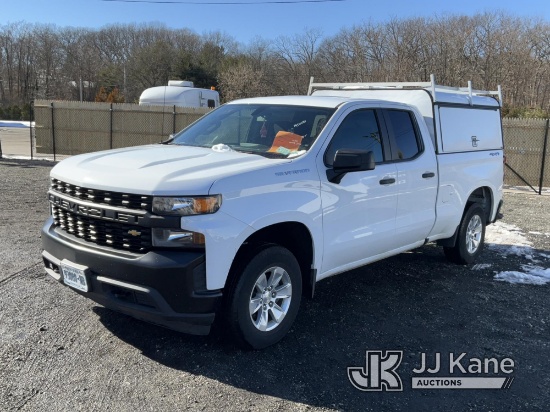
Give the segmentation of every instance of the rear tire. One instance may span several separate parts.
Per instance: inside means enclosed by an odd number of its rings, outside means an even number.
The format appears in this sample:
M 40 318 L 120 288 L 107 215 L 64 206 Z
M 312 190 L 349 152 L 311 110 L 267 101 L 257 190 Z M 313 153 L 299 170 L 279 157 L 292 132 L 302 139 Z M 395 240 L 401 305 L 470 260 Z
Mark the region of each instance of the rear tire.
M 225 321 L 235 340 L 241 346 L 248 349 L 262 349 L 278 342 L 284 337 L 292 325 L 297 315 L 301 300 L 302 286 L 300 267 L 294 255 L 288 249 L 278 246 L 268 246 L 252 257 L 250 261 L 240 266 L 232 283 L 229 287 L 226 303 L 224 307 Z
M 451 247 L 444 247 L 444 254 L 449 261 L 459 264 L 469 264 L 473 263 L 482 251 L 484 246 L 485 228 L 486 228 L 485 217 L 485 211 L 480 205 L 474 203 L 467 210 L 460 224 L 455 246 Z

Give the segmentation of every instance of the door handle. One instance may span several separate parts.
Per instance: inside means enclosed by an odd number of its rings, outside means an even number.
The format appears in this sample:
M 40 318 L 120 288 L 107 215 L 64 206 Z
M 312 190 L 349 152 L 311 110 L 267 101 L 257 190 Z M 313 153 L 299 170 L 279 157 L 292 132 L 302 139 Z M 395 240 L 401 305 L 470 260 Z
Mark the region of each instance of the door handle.
M 435 176 L 435 173 L 433 172 L 426 172 L 422 174 L 422 178 L 431 178 Z
M 382 185 L 387 185 L 395 183 L 395 179 L 393 178 L 385 178 L 381 180 L 378 182 Z

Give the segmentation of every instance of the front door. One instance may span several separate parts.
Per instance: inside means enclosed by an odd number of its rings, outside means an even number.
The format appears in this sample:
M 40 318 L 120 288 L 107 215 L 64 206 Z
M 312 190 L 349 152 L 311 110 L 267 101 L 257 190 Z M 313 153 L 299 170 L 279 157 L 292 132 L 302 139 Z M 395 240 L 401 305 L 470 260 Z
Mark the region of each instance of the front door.
M 386 136 L 381 131 L 379 119 L 380 112 L 372 109 L 361 109 L 352 111 L 346 115 L 338 127 L 319 164 L 319 170 L 321 177 L 321 191 L 323 214 L 324 242 L 324 250 L 321 276 L 341 271 L 371 257 L 393 249 L 397 200 L 397 169 L 394 163 L 385 163 L 389 153 Z M 339 183 L 333 183 L 328 180 L 326 170 L 331 168 L 334 156 L 339 149 L 359 149 L 373 151 L 377 165 L 374 170 L 349 173 L 345 175 Z

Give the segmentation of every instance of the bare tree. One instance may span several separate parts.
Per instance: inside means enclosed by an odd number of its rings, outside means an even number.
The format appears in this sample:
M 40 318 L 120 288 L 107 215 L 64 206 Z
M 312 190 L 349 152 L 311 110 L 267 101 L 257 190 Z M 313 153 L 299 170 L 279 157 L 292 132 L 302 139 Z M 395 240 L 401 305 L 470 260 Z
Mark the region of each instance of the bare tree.
M 241 98 L 264 96 L 267 92 L 267 83 L 265 78 L 265 74 L 261 69 L 255 68 L 253 62 L 245 61 L 241 61 L 223 70 L 220 74 L 218 78 L 220 89 L 223 94 L 224 100 L 229 101 Z
M 199 35 L 187 29 L 171 29 L 161 24 L 139 24 L 109 25 L 99 29 L 67 28 L 21 22 L 0 25 L 0 105 L 26 104 L 31 98 L 79 99 L 79 81 L 83 79 L 83 99 L 92 100 L 101 86 L 109 92 L 118 87 L 127 101 L 136 101 L 144 88 L 166 84 L 167 79 L 193 80 L 198 87 L 220 86 L 225 99 L 265 94 L 305 94 L 311 75 L 322 81 L 403 81 L 426 80 L 432 72 L 440 82 L 461 87 L 470 79 L 477 88 L 493 88 L 502 83 L 508 107 L 534 107 L 550 111 L 550 23 L 541 19 L 520 18 L 501 12 L 485 12 L 473 16 L 455 15 L 434 16 L 429 18 L 394 19 L 384 22 L 370 22 L 343 29 L 333 36 L 324 37 L 319 29 L 309 28 L 300 33 L 280 37 L 273 40 L 257 37 L 244 45 L 237 43 L 230 35 L 217 31 Z
M 280 37 L 275 41 L 274 52 L 274 57 L 277 63 L 277 79 L 279 84 L 286 93 L 297 94 L 304 94 L 307 90 L 307 84 L 309 77 L 315 74 L 317 59 L 322 36 L 322 32 L 317 29 L 307 29 L 304 33 L 290 37 L 284 36 Z

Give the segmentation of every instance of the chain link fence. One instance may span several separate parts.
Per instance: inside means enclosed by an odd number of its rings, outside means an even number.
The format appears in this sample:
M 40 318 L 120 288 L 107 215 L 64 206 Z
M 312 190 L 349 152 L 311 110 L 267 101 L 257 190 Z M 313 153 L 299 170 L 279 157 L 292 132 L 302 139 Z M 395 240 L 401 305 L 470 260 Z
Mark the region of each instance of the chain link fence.
M 179 131 L 211 110 L 203 108 L 188 108 L 173 106 L 141 106 L 134 104 L 85 103 L 61 101 L 57 102 L 37 100 L 34 105 L 35 128 L 30 130 L 31 141 L 30 150 L 31 157 L 41 158 L 48 157 L 58 160 L 67 156 L 101 150 L 154 143 L 166 140 L 170 134 Z M 539 193 L 546 192 L 550 193 L 550 151 L 548 147 L 550 119 L 529 119 L 503 118 L 503 130 L 506 161 L 504 182 L 507 187 L 514 187 Z M 27 143 L 20 143 L 29 147 L 27 131 Z M 20 139 L 24 139 L 24 131 Z
M 170 134 L 175 133 L 193 122 L 211 110 L 204 108 L 193 108 L 173 106 L 142 106 L 134 104 L 118 104 L 62 101 L 56 102 L 37 100 L 34 105 L 36 153 L 41 154 L 52 154 L 55 161 L 59 155 L 72 155 L 102 150 L 155 143 L 166 140 Z
M 505 184 L 508 186 L 519 187 L 526 187 L 542 195 L 543 188 L 550 188 L 550 162 L 548 149 L 549 127 L 549 119 L 529 119 L 503 118 L 503 129 L 505 153 L 506 157 L 505 178 Z

